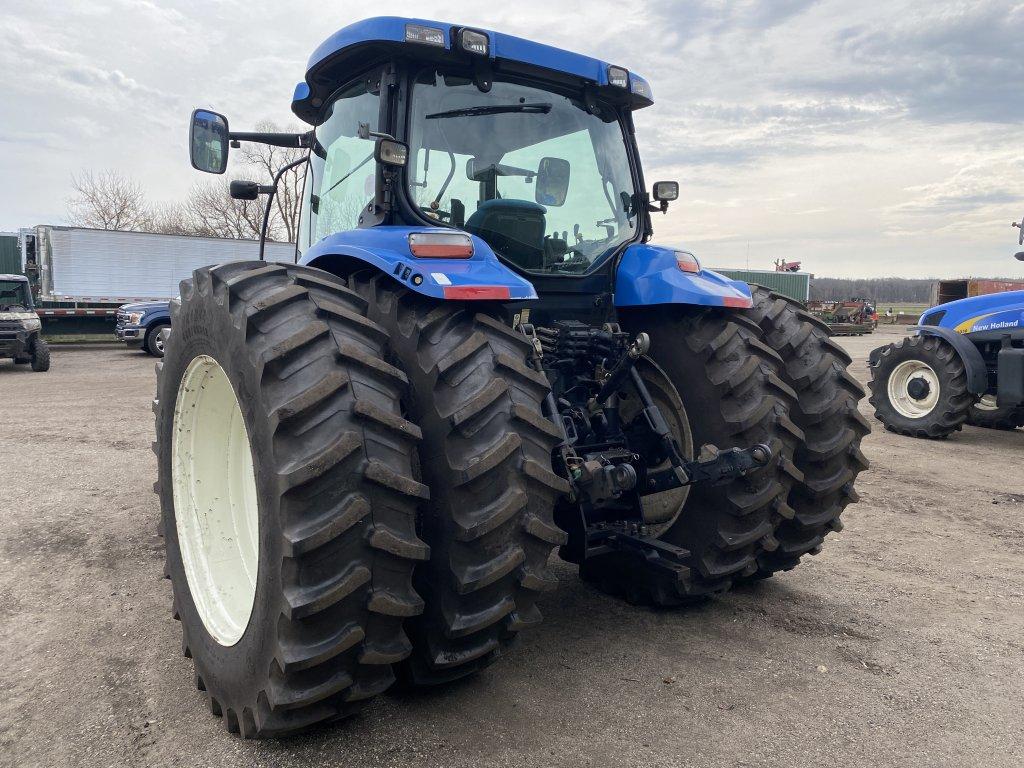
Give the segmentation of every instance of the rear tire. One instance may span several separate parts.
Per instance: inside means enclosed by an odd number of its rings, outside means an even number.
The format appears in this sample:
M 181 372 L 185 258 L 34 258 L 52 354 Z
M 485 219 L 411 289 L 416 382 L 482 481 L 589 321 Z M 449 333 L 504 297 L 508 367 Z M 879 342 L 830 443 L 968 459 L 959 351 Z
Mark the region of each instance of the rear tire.
M 840 517 L 847 505 L 859 500 L 853 485 L 857 476 L 870 465 L 860 449 L 862 438 L 870 432 L 870 425 L 858 410 L 858 403 L 865 395 L 864 389 L 846 370 L 853 360 L 832 338 L 828 326 L 808 313 L 799 303 L 758 286 L 752 286 L 753 308 L 747 313 L 764 332 L 764 340 L 783 360 L 782 377 L 797 394 L 799 402 L 791 414 L 806 437 L 796 450 L 795 462 L 804 479 L 794 484 L 788 499 L 795 516 L 782 522 L 774 533 L 778 547 L 759 556 L 757 577 L 766 577 L 777 571 L 793 569 L 804 554 L 817 554 L 826 535 L 842 529 Z
M 430 560 L 416 567 L 414 584 L 426 603 L 425 613 L 406 622 L 415 648 L 404 668 L 404 678 L 413 685 L 434 685 L 464 677 L 490 664 L 519 631 L 542 621 L 536 602 L 541 593 L 558 587 L 547 565 L 553 547 L 565 542 L 565 535 L 552 521 L 556 500 L 569 489 L 567 482 L 552 472 L 551 453 L 558 440 L 557 430 L 542 414 L 542 402 L 550 389 L 547 378 L 526 365 L 532 347 L 526 338 L 479 306 L 435 301 L 406 290 L 388 276 L 375 271 L 352 274 L 350 284 L 369 304 L 371 318 L 390 331 L 392 359 L 410 374 L 409 417 L 422 428 L 420 479 L 431 488 L 431 499 L 421 520 L 421 537 L 431 546 Z
M 31 367 L 34 372 L 45 372 L 49 370 L 50 366 L 50 351 L 46 342 L 40 338 L 36 338 L 33 345 L 31 360 Z
M 960 356 L 950 344 L 936 336 L 914 336 L 886 346 L 874 353 L 869 386 L 871 394 L 869 401 L 875 408 L 875 416 L 888 430 L 907 436 L 930 439 L 941 439 L 962 429 L 975 398 L 968 392 L 966 370 Z
M 732 584 L 758 572 L 757 555 L 777 547 L 773 533 L 781 520 L 794 516 L 787 500 L 793 483 L 803 478 L 791 459 L 803 434 L 790 417 L 797 395 L 780 377 L 781 359 L 762 341 L 758 326 L 738 313 L 716 310 L 687 311 L 673 306 L 623 312 L 623 325 L 635 333 L 646 331 L 651 337 L 650 357 L 667 375 L 677 389 L 688 417 L 695 451 L 707 443 L 723 449 L 766 443 L 773 449 L 771 464 L 721 486 L 693 485 L 679 515 L 658 537 L 689 551 L 689 576 L 677 580 L 655 579 L 637 569 L 635 562 L 616 554 L 589 558 L 581 568 L 581 576 L 608 592 L 625 596 L 632 602 L 672 605 L 685 604 L 728 589 Z
M 158 369 L 156 412 L 158 484 L 175 617 L 181 620 L 183 653 L 194 660 L 195 682 L 228 730 L 250 737 L 280 736 L 343 717 L 394 682 L 392 664 L 405 659 L 411 648 L 401 621 L 423 610 L 411 582 L 414 563 L 428 556 L 428 547 L 415 536 L 415 511 L 428 490 L 412 478 L 419 429 L 403 418 L 399 403 L 408 381 L 402 372 L 383 362 L 388 333 L 366 318 L 366 303 L 332 275 L 311 268 L 243 262 L 196 270 L 171 306 L 174 327 Z M 209 503 L 202 503 L 201 462 L 191 458 L 218 435 L 201 432 L 196 390 L 210 391 L 186 375 L 197 361 L 223 372 L 246 430 L 255 485 L 248 496 L 230 484 Z M 250 510 L 255 499 L 257 525 L 249 524 L 256 563 L 250 615 L 239 636 L 224 637 L 210 617 L 211 609 L 234 598 L 215 579 L 216 560 L 204 566 L 203 553 L 212 550 L 194 531 L 238 508 Z M 189 530 L 188 510 L 201 522 Z M 239 550 L 246 543 L 235 525 Z
M 995 396 L 988 395 L 972 405 L 969 411 L 966 423 L 977 427 L 1008 431 L 1014 430 L 1024 425 L 1024 407 L 1019 406 L 1009 407 L 998 407 L 995 403 Z

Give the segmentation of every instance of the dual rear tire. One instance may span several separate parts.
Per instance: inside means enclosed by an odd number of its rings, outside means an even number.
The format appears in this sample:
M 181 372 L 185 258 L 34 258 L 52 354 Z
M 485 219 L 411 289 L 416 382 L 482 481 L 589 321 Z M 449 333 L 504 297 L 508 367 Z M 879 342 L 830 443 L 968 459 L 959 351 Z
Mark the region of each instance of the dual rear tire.
M 182 650 L 195 661 L 196 684 L 229 729 L 250 737 L 276 736 L 344 717 L 400 677 L 417 686 L 444 683 L 472 673 L 492 662 L 520 630 L 540 622 L 538 596 L 557 585 L 546 564 L 566 535 L 554 522 L 554 511 L 570 488 L 551 468 L 559 431 L 542 415 L 549 381 L 530 366 L 531 344 L 486 308 L 427 300 L 378 273 L 357 273 L 345 279 L 311 268 L 245 262 L 198 270 L 172 305 L 173 332 L 159 367 L 156 411 L 158 479 L 175 616 L 182 621 Z M 697 486 L 678 496 L 661 537 L 688 551 L 687 578 L 651 582 L 612 557 L 586 561 L 580 573 L 600 587 L 641 602 L 669 605 L 692 601 L 792 565 L 819 545 L 853 495 L 852 480 L 865 463 L 857 447 L 867 427 L 855 418 L 857 392 L 844 370 L 848 361 L 807 318 L 775 295 L 757 293 L 752 313 L 654 308 L 628 314 L 623 326 L 650 333 L 653 347 L 642 371 L 689 453 L 710 442 L 723 448 L 768 443 L 775 454 L 771 464 L 722 486 Z

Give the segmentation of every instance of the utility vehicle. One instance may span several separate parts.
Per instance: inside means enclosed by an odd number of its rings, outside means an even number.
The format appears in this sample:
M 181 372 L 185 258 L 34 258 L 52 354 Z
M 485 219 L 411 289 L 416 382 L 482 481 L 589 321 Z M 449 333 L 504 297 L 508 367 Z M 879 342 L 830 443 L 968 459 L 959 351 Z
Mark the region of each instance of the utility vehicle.
M 622 67 L 500 33 L 417 19 L 375 18 L 341 29 L 314 51 L 291 107 L 312 129 L 300 134 L 237 133 L 217 112 L 194 111 L 189 141 L 195 168 L 223 174 L 232 142 L 255 141 L 309 148 L 296 264 L 234 263 L 196 270 L 175 301 L 155 401 L 160 494 L 176 617 L 210 708 L 247 737 L 281 734 L 344 716 L 399 677 L 409 685 L 433 685 L 462 677 L 492 662 L 517 633 L 540 622 L 539 598 L 558 584 L 547 565 L 554 547 L 597 587 L 639 603 L 682 605 L 791 567 L 835 530 L 865 461 L 858 444 L 869 428 L 856 409 L 862 391 L 846 370 L 849 359 L 797 303 L 706 270 L 686 251 L 651 244 L 652 218 L 679 196 L 676 182 L 656 182 L 648 195 L 636 143 L 633 112 L 653 104 L 649 82 Z M 233 181 L 233 194 L 247 198 L 274 194 L 275 184 Z
M 10 274 L 0 274 L 0 359 L 11 358 L 16 365 L 30 364 L 33 371 L 40 372 L 48 371 L 50 365 L 50 354 L 48 346 L 41 336 L 41 321 L 35 312 L 28 279 L 24 275 Z
M 921 315 L 916 335 L 873 351 L 869 357 L 871 401 L 877 418 L 891 431 L 919 438 L 944 438 L 961 429 L 965 423 L 986 428 L 1012 430 L 1024 425 L 1024 291 L 1009 291 L 956 300 L 931 308 Z M 1017 252 L 1014 258 L 1024 262 L 1024 252 Z M 1024 232 L 1022 228 L 1018 245 L 1024 245 Z M 1024 225 L 1023 219 L 1013 227 Z

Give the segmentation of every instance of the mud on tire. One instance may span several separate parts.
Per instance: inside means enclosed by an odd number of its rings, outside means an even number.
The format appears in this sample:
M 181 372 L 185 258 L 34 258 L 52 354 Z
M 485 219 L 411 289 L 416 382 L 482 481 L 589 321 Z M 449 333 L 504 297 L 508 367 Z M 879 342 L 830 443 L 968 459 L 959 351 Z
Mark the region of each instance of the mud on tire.
M 804 479 L 794 483 L 789 496 L 792 518 L 783 520 L 774 533 L 778 548 L 759 554 L 757 577 L 764 577 L 794 567 L 805 553 L 817 554 L 826 534 L 841 530 L 840 516 L 848 504 L 859 500 L 853 485 L 857 475 L 869 466 L 860 448 L 862 438 L 870 432 L 870 426 L 858 410 L 858 403 L 865 395 L 864 390 L 847 370 L 852 361 L 848 354 L 832 340 L 827 326 L 807 312 L 799 303 L 758 286 L 752 286 L 753 308 L 746 313 L 762 329 L 764 341 L 782 358 L 781 378 L 797 393 L 797 405 L 790 413 L 805 436 L 797 448 L 794 460 Z
M 404 373 L 383 362 L 388 333 L 366 318 L 366 302 L 332 275 L 310 268 L 243 262 L 198 270 L 181 285 L 181 298 L 172 303 L 173 331 L 169 334 L 164 361 L 158 363 L 156 412 L 158 479 L 167 554 L 166 572 L 173 585 L 174 616 L 181 620 L 183 653 L 194 659 L 196 684 L 228 729 L 249 737 L 277 736 L 346 716 L 394 681 L 393 664 L 407 657 L 411 648 L 401 622 L 423 609 L 412 587 L 413 564 L 428 557 L 428 547 L 415 536 L 415 505 L 429 494 L 411 472 L 420 430 L 401 416 L 400 399 L 408 383 Z M 183 566 L 176 525 L 171 446 L 180 381 L 189 363 L 200 354 L 212 357 L 227 374 L 240 407 L 252 450 L 259 520 L 259 561 L 251 619 L 235 645 L 222 645 L 209 633 L 197 609 Z
M 689 577 L 681 580 L 652 580 L 616 554 L 589 559 L 581 569 L 581 576 L 607 591 L 627 596 L 631 601 L 667 605 L 687 603 L 728 589 L 733 583 L 758 572 L 757 556 L 778 546 L 773 532 L 782 520 L 794 517 L 787 500 L 792 484 L 803 479 L 792 458 L 803 434 L 789 415 L 796 405 L 796 394 L 781 378 L 782 360 L 763 341 L 760 329 L 746 317 L 718 310 L 681 311 L 677 306 L 623 312 L 623 325 L 633 332 L 645 331 L 651 336 L 650 358 L 666 372 L 678 391 L 689 418 L 695 450 L 707 443 L 723 448 L 748 447 L 756 443 L 768 443 L 775 454 L 771 464 L 722 486 L 694 485 L 679 515 L 659 538 L 689 550 Z
M 568 483 L 551 471 L 551 452 L 558 440 L 557 430 L 542 414 L 541 404 L 550 388 L 546 377 L 527 366 L 530 345 L 526 338 L 479 306 L 434 301 L 406 290 L 388 276 L 373 272 L 359 272 L 350 277 L 350 285 L 369 302 L 371 318 L 389 330 L 393 362 L 407 372 L 411 381 L 408 416 L 422 428 L 420 479 L 432 489 L 423 513 L 419 535 L 431 546 L 431 558 L 417 566 L 413 584 L 426 603 L 424 614 L 406 621 L 415 649 L 403 669 L 412 685 L 432 685 L 463 677 L 489 664 L 520 629 L 540 623 L 537 595 L 558 585 L 546 564 L 554 546 L 564 542 L 565 534 L 553 524 L 552 513 L 557 498 L 568 490 Z

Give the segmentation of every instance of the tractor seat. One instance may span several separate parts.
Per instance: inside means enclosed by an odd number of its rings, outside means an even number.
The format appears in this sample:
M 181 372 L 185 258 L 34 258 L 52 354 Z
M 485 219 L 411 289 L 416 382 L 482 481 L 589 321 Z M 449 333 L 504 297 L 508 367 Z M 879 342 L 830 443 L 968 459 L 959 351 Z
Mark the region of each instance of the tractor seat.
M 502 255 L 523 269 L 542 269 L 543 263 L 546 207 L 531 201 L 511 199 L 495 199 L 482 202 L 466 222 L 465 230 L 481 238 Z

